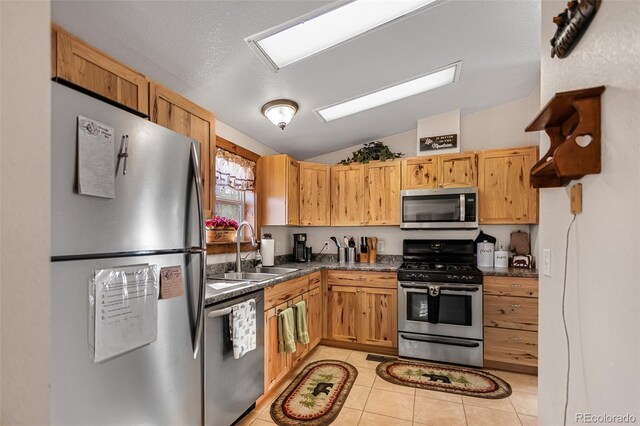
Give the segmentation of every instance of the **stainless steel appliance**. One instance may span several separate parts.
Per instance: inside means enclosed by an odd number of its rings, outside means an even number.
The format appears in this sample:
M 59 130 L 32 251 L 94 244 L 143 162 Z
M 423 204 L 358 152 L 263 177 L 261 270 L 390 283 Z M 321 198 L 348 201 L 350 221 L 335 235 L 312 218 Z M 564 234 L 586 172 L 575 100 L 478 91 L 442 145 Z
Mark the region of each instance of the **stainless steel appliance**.
M 264 316 L 259 313 L 264 312 L 264 301 L 263 290 L 251 293 L 207 307 L 205 311 L 204 369 L 205 373 L 205 426 L 229 426 L 247 411 L 264 392 Z M 233 305 L 243 302 L 250 299 L 255 299 L 257 312 L 256 319 L 256 349 L 249 352 L 239 359 L 234 359 L 232 342 L 230 338 L 229 327 L 229 317 Z
M 401 190 L 401 229 L 474 229 L 478 227 L 477 210 L 478 191 L 476 187 L 464 187 L 460 188 L 446 188 L 411 190 Z
M 51 200 L 52 244 L 51 275 L 50 424 L 107 425 L 138 424 L 171 425 L 201 425 L 203 420 L 203 357 L 201 349 L 203 321 L 206 256 L 202 209 L 198 144 L 188 138 L 57 83 L 52 83 Z M 96 270 L 138 264 L 182 267 L 185 295 L 158 301 L 157 340 L 151 344 L 97 364 L 91 361 L 88 336 L 90 329 L 88 284 Z M 121 136 L 129 135 L 126 175 L 121 164 L 115 180 L 116 199 L 106 199 L 77 194 L 77 121 L 80 114 L 115 128 L 115 157 L 119 151 Z
M 293 251 L 294 262 L 307 262 L 306 248 L 307 234 L 305 233 L 297 233 L 293 235 L 294 242 Z
M 474 242 L 470 240 L 403 240 L 403 255 L 404 261 L 398 272 L 398 343 L 400 356 L 481 367 L 483 363 L 483 316 L 482 273 L 474 264 Z

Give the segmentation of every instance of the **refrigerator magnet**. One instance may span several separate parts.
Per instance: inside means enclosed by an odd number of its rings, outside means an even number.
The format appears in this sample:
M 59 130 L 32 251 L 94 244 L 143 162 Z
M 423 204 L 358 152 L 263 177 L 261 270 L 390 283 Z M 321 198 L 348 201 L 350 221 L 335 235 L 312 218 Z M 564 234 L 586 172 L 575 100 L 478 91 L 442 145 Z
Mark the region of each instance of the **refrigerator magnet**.
M 171 267 L 167 267 L 161 268 L 160 275 L 160 299 L 168 299 L 184 295 L 182 271 L 182 266 L 173 266 Z

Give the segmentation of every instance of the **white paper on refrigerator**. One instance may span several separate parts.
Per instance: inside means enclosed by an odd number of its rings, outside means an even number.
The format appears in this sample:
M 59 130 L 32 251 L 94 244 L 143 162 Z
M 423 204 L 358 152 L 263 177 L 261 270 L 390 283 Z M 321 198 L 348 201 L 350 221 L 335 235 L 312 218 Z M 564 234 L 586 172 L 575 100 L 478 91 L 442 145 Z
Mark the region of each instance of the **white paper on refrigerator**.
M 78 194 L 109 198 L 115 198 L 115 171 L 114 128 L 83 116 L 78 116 Z
M 93 292 L 94 337 L 93 335 L 94 362 L 101 362 L 151 343 L 157 339 L 158 305 L 158 277 L 156 265 L 137 265 L 130 267 L 96 270 L 92 284 Z

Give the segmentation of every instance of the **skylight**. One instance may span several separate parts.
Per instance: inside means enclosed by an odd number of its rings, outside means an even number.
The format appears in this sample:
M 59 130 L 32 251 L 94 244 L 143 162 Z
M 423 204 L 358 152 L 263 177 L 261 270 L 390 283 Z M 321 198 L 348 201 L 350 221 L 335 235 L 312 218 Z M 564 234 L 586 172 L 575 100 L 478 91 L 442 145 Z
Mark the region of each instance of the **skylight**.
M 462 60 L 439 69 L 430 71 L 428 74 L 413 78 L 407 81 L 396 84 L 346 101 L 314 110 L 314 111 L 322 120 L 327 122 L 348 116 L 395 101 L 428 91 L 457 81 L 462 63 Z
M 277 70 L 298 61 L 337 45 L 422 9 L 440 3 L 445 0 L 356 0 L 337 6 L 333 5 L 328 9 L 313 12 L 274 29 L 253 36 L 246 39 L 247 43 L 272 66 Z

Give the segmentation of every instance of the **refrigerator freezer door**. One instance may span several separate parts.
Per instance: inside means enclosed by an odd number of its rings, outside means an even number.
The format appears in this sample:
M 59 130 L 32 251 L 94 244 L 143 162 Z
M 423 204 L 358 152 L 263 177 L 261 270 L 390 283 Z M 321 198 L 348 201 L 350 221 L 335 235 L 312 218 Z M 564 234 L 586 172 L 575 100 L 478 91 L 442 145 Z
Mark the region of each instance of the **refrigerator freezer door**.
M 198 231 L 199 224 L 192 164 L 190 153 L 191 139 L 93 98 L 56 83 L 52 83 L 52 249 L 52 257 L 163 250 L 173 250 L 199 246 Z M 120 164 L 116 179 L 116 199 L 107 199 L 77 194 L 77 118 L 80 114 L 115 128 L 115 159 L 120 149 L 122 137 L 128 135 L 127 173 L 123 174 L 124 164 Z
M 60 262 L 52 262 L 51 321 L 51 424 L 70 425 L 202 425 L 202 384 L 203 371 L 201 353 L 194 360 L 192 342 L 200 268 L 200 255 L 173 254 L 159 256 Z M 88 282 L 94 270 L 142 263 L 155 264 L 159 268 L 179 265 L 183 267 L 185 294 L 175 298 L 158 301 L 158 339 L 149 345 L 98 364 L 93 364 L 89 344 L 89 319 Z

